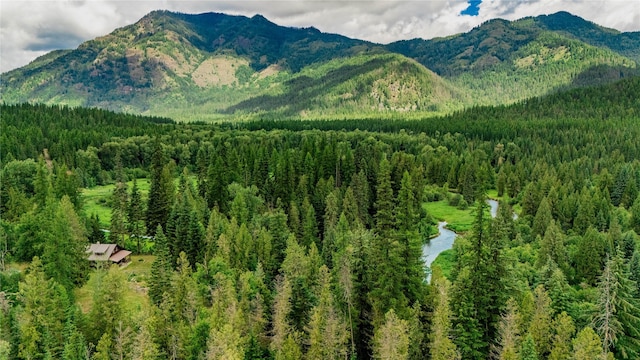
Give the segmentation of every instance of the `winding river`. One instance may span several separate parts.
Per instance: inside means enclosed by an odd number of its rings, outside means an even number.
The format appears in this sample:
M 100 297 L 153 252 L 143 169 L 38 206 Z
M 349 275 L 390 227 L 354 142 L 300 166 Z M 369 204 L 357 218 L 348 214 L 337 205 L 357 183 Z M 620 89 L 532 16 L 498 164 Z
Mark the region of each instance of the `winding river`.
M 433 262 L 441 252 L 452 248 L 455 239 L 457 235 L 455 232 L 446 228 L 447 222 L 438 222 L 438 228 L 439 234 L 437 237 L 433 238 L 426 244 L 422 248 L 423 259 L 426 266 L 430 267 Z M 490 213 L 493 219 L 497 216 L 498 206 L 498 201 L 489 199 L 487 202 L 490 207 Z M 427 277 L 427 282 L 430 282 L 430 273 Z

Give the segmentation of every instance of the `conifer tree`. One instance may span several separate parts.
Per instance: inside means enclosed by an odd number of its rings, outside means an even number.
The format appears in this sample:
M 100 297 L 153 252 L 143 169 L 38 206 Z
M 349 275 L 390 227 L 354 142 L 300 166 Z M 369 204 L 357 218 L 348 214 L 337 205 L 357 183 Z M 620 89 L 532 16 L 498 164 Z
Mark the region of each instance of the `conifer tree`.
M 380 162 L 380 166 L 377 178 L 378 182 L 376 190 L 377 195 L 375 205 L 376 212 L 375 216 L 376 234 L 370 246 L 371 259 L 376 264 L 375 275 L 371 274 L 373 281 L 370 297 L 373 310 L 373 323 L 378 324 L 384 321 L 384 316 L 390 309 L 394 309 L 396 313 L 404 313 L 409 305 L 404 286 L 401 279 L 406 279 L 406 266 L 403 262 L 404 250 L 401 243 L 395 236 L 395 223 L 393 213 L 394 208 L 393 191 L 391 184 L 390 164 L 388 160 L 384 159 Z
M 498 342 L 492 352 L 497 359 L 502 360 L 517 360 L 517 354 L 520 344 L 520 332 L 519 328 L 521 320 L 517 304 L 513 298 L 510 298 L 506 304 L 506 310 L 502 315 L 498 327 L 497 337 Z
M 576 275 L 578 279 L 583 279 L 587 284 L 596 285 L 596 280 L 601 271 L 604 264 L 606 245 L 604 237 L 595 228 L 591 227 L 586 232 L 584 236 L 580 238 L 577 247 L 576 257 L 574 260 L 576 264 Z
M 376 329 L 373 340 L 373 359 L 398 359 L 396 360 L 408 359 L 409 355 L 409 335 L 408 337 L 409 326 L 406 320 L 399 319 L 392 308 L 385 315 L 384 322 Z
M 335 242 L 336 228 L 340 216 L 339 201 L 339 191 L 337 188 L 328 195 L 325 202 L 326 204 L 324 215 L 324 233 L 322 239 L 322 255 L 326 264 L 332 264 L 331 258 L 336 246 Z
M 640 353 L 640 304 L 634 296 L 637 290 L 637 286 L 629 277 L 629 271 L 622 257 L 618 254 L 611 258 L 607 259 L 603 272 L 598 281 L 599 299 L 597 305 L 598 309 L 593 321 L 596 330 L 602 340 L 603 358 L 610 352 L 614 352 L 617 358 L 630 359 L 636 358 Z
M 361 228 L 349 232 L 346 246 L 341 254 L 334 256 L 335 265 L 333 270 L 338 272 L 338 287 L 346 306 L 349 319 L 352 342 L 352 354 L 356 353 L 358 358 L 370 356 L 370 339 L 373 333 L 372 320 L 372 306 L 369 294 L 373 286 L 374 279 L 371 275 L 369 245 L 373 236 L 372 232 Z
M 548 289 L 548 294 L 552 301 L 552 307 L 556 313 L 560 313 L 564 311 L 570 311 L 571 303 L 575 296 L 575 291 L 568 283 L 562 270 L 557 267 L 553 261 L 549 261 L 547 265 L 541 270 L 545 273 L 541 279 L 544 283 L 545 288 Z
M 106 337 L 108 339 L 109 347 L 104 346 L 109 352 L 113 351 L 113 340 L 119 326 L 127 322 L 125 302 L 125 292 L 128 287 L 125 275 L 118 266 L 114 265 L 107 270 L 98 270 L 92 275 L 97 278 L 94 279 L 93 300 L 93 304 L 90 312 L 88 316 L 91 324 L 90 329 L 91 331 L 88 340 L 94 344 Z
M 361 222 L 366 225 L 370 224 L 370 216 L 369 209 L 370 211 L 371 191 L 370 186 L 365 173 L 363 169 L 360 169 L 360 171 L 352 177 L 350 187 L 352 188 L 356 202 L 358 210 L 358 216 Z
M 303 215 L 301 244 L 306 247 L 310 247 L 312 243 L 318 244 L 318 227 L 315 210 L 308 197 L 303 200 L 301 211 L 302 210 Z
M 214 155 L 215 158 L 210 160 L 210 164 L 207 171 L 207 188 L 206 195 L 207 203 L 210 208 L 217 206 L 224 213 L 228 208 L 228 202 L 229 196 L 227 187 L 228 183 L 225 170 L 223 158 L 218 155 Z
M 89 351 L 83 335 L 77 328 L 73 322 L 68 318 L 65 328 L 65 339 L 66 339 L 62 356 L 62 360 L 87 360 L 89 356 Z
M 634 281 L 635 282 L 637 286 L 636 291 L 637 294 L 640 294 L 640 249 L 636 249 L 633 254 L 629 264 L 630 272 L 630 276 L 629 274 L 630 279 Z
M 501 166 L 497 176 L 496 179 L 496 188 L 498 193 L 498 197 L 502 197 L 504 195 L 506 186 L 507 186 L 507 175 L 505 172 L 505 167 Z
M 572 359 L 575 360 L 588 360 L 601 359 L 602 349 L 602 343 L 599 337 L 591 327 L 585 327 L 580 331 L 572 341 L 573 354 Z
M 470 266 L 465 266 L 458 272 L 452 291 L 452 308 L 454 315 L 454 341 L 460 352 L 463 359 L 482 359 L 486 357 L 484 352 L 487 345 L 483 339 L 484 333 L 479 321 L 475 307 L 476 299 L 473 292 L 469 291 L 472 285 L 470 270 Z
M 431 279 L 433 288 L 435 292 L 433 320 L 430 336 L 430 352 L 432 360 L 451 360 L 460 359 L 460 356 L 455 345 L 451 339 L 452 333 L 452 328 L 451 321 L 452 313 L 449 306 L 449 293 L 450 283 L 441 273 L 436 267 Z
M 92 216 L 87 219 L 87 223 L 88 239 L 89 243 L 95 244 L 96 243 L 105 243 L 105 237 L 104 233 L 101 228 L 100 220 L 97 214 L 93 214 Z
M 610 243 L 613 244 L 615 250 L 619 247 L 619 250 L 623 253 L 621 254 L 626 260 L 630 260 L 633 256 L 633 254 L 640 246 L 636 244 L 638 244 L 638 237 L 635 231 L 631 230 L 617 236 L 611 239 Z M 608 232 L 611 234 L 613 229 Z M 614 241 L 619 238 L 621 240 Z
M 628 182 L 621 199 L 620 204 L 626 208 L 630 208 L 633 204 L 635 200 L 638 196 L 638 186 L 635 177 L 632 173 Z
M 158 137 L 154 140 L 150 171 L 151 183 L 148 198 L 146 218 L 146 227 L 150 236 L 154 236 L 158 225 L 165 227 L 170 213 L 173 202 L 173 179 L 169 167 L 165 165 L 164 154 L 160 140 Z
M 545 265 L 550 259 L 562 269 L 565 270 L 568 268 L 567 252 L 566 252 L 564 236 L 560 228 L 556 225 L 555 221 L 551 220 L 540 242 L 540 246 L 536 263 L 537 268 Z
M 123 321 L 119 321 L 116 327 L 115 332 L 113 336 L 113 347 L 111 350 L 111 357 L 120 360 L 125 360 L 132 351 L 133 342 L 133 332 L 130 326 L 123 323 Z
M 396 271 L 402 272 L 400 281 L 402 285 L 405 297 L 412 303 L 422 298 L 423 288 L 423 282 L 426 276 L 424 272 L 424 265 L 421 258 L 422 250 L 421 252 L 422 244 L 417 230 L 418 220 L 418 212 L 415 210 L 417 203 L 413 189 L 411 176 L 405 171 L 401 182 L 401 186 L 398 195 L 398 204 L 396 214 L 396 237 L 399 243 L 401 257 L 400 261 L 401 268 L 397 268 Z
M 480 358 L 488 354 L 490 341 L 495 338 L 496 330 L 502 307 L 505 301 L 504 277 L 506 273 L 505 259 L 502 253 L 505 239 L 505 231 L 495 231 L 499 226 L 490 231 L 486 214 L 487 203 L 481 193 L 477 201 L 476 215 L 471 234 L 468 249 L 462 250 L 467 254 L 460 254 L 456 265 L 460 272 L 454 283 L 452 307 L 457 319 L 455 327 L 456 335 L 456 344 L 460 350 L 463 358 Z
M 186 246 L 184 251 L 186 252 L 188 261 L 195 266 L 195 264 L 202 263 L 204 259 L 204 252 L 203 252 L 205 241 L 205 231 L 204 227 L 200 221 L 200 217 L 196 211 L 191 211 L 188 221 L 187 237 Z
M 80 181 L 76 173 L 68 169 L 66 165 L 63 164 L 62 166 L 56 167 L 56 172 L 55 181 L 53 189 L 56 198 L 60 199 L 66 195 L 69 199 L 76 211 L 80 211 L 82 206 L 82 200 L 80 192 L 80 188 L 81 186 Z
M 571 357 L 571 340 L 575 332 L 575 327 L 572 318 L 565 312 L 563 312 L 558 315 L 554 321 L 555 334 L 553 339 L 552 348 L 549 356 L 549 360 L 569 360 Z
M 545 197 L 541 201 L 533 221 L 532 230 L 532 237 L 539 236 L 543 237 L 552 220 L 551 206 L 547 197 Z
M 311 360 L 332 359 L 343 359 L 347 357 L 348 351 L 349 334 L 346 325 L 337 310 L 333 296 L 331 287 L 330 274 L 328 268 L 323 265 L 320 269 L 320 277 L 318 303 L 311 311 L 310 321 L 307 327 L 307 332 L 309 335 L 309 347 L 306 358 Z
M 150 332 L 147 324 L 143 324 L 138 331 L 134 341 L 135 345 L 132 352 L 132 360 L 155 360 L 160 357 L 160 353 L 159 349 L 157 345 L 154 341 Z
M 281 266 L 281 273 L 286 276 L 286 282 L 290 289 L 289 305 L 290 309 L 287 316 L 292 327 L 296 332 L 302 334 L 309 320 L 311 308 L 315 305 L 316 301 L 313 290 L 317 280 L 315 273 L 320 265 L 317 261 L 320 258 L 314 243 L 306 255 L 303 247 L 297 243 L 294 237 L 290 237 L 286 252 L 286 257 Z
M 244 345 L 245 341 L 243 334 L 246 330 L 247 325 L 245 315 L 238 302 L 234 281 L 222 273 L 215 274 L 217 286 L 213 291 L 212 297 L 214 301 L 212 308 L 210 320 L 211 329 L 207 341 L 207 359 L 243 359 L 245 351 Z
M 587 230 L 594 225 L 595 219 L 595 212 L 592 195 L 590 191 L 585 187 L 581 192 L 578 201 L 578 209 L 573 223 L 574 225 L 573 229 L 579 234 L 583 234 L 584 235 Z
M 47 275 L 66 288 L 68 292 L 72 291 L 75 285 L 84 283 L 88 266 L 88 262 L 86 258 L 86 249 L 88 242 L 84 225 L 76 213 L 68 197 L 64 196 L 57 205 L 52 203 L 48 206 L 54 211 L 46 221 L 45 225 L 47 234 L 42 255 L 44 269 Z
M 183 189 L 177 194 L 175 203 L 170 212 L 166 225 L 165 235 L 167 238 L 168 249 L 172 260 L 172 264 L 176 263 L 179 253 L 185 251 L 187 246 L 190 212 L 191 209 L 189 201 L 189 196 L 186 189 Z
M 94 360 L 111 360 L 111 356 L 113 344 L 111 334 L 105 332 L 100 338 L 97 344 L 95 352 L 92 358 Z
M 164 293 L 169 291 L 172 271 L 173 268 L 172 263 L 173 262 L 169 253 L 167 239 L 163 232 L 162 227 L 158 225 L 155 238 L 154 251 L 155 259 L 151 267 L 151 271 L 149 281 L 149 289 L 148 293 L 150 299 L 154 304 L 159 305 L 162 301 Z
M 359 212 L 358 206 L 353 189 L 349 186 L 345 191 L 343 202 L 343 213 L 346 217 L 347 221 L 354 226 L 359 226 L 363 225 Z
M 290 204 L 288 216 L 288 224 L 291 231 L 298 239 L 302 239 L 302 227 L 300 211 L 297 204 L 295 200 L 291 200 Z
M 553 330 L 552 323 L 552 315 L 551 300 L 543 286 L 539 285 L 534 291 L 535 298 L 533 315 L 530 322 L 528 331 L 534 342 L 536 353 L 541 357 L 546 357 L 551 349 L 552 331 Z
M 53 280 L 46 278 L 42 263 L 39 258 L 35 256 L 24 279 L 19 285 L 18 298 L 22 305 L 16 319 L 18 346 L 18 357 L 26 359 L 60 358 L 64 349 L 64 337 L 65 312 L 69 304 L 65 289 Z
M 539 359 L 538 355 L 536 351 L 535 344 L 534 340 L 531 334 L 527 334 L 520 348 L 519 353 L 519 360 L 537 360 Z
M 540 203 L 539 190 L 533 182 L 528 183 L 523 191 L 522 206 L 522 211 L 521 215 L 524 216 L 528 215 L 535 216 L 539 207 Z
M 143 205 L 141 195 L 137 184 L 137 180 L 134 176 L 132 189 L 127 208 L 127 218 L 128 230 L 132 238 L 136 239 L 137 250 L 136 248 L 138 254 L 142 253 L 141 243 L 142 239 L 144 223 L 143 224 L 144 216 Z
M 180 252 L 177 263 L 177 271 L 172 274 L 170 286 L 171 291 L 169 293 L 171 297 L 171 310 L 173 313 L 173 318 L 184 323 L 190 327 L 194 325 L 197 319 L 198 311 L 197 305 L 198 301 L 196 290 L 196 284 L 192 274 L 191 266 L 185 253 Z
M 393 193 L 391 181 L 391 171 L 389 162 L 385 157 L 380 163 L 377 178 L 375 210 L 376 210 L 375 216 L 376 230 L 381 237 L 390 238 L 394 225 L 394 216 L 393 212 L 394 206 Z
M 51 182 L 51 178 L 50 171 L 47 167 L 41 157 L 38 163 L 36 175 L 34 181 L 34 196 L 36 204 L 41 208 L 45 206 L 48 200 L 53 194 L 53 187 Z
M 239 307 L 244 315 L 244 323 L 247 329 L 244 331 L 245 335 L 245 357 L 261 358 L 268 352 L 269 342 L 267 334 L 268 318 L 267 299 L 271 299 L 271 293 L 265 280 L 265 273 L 259 263 L 255 271 L 246 271 L 240 276 L 238 288 Z
M 291 307 L 292 287 L 286 275 L 276 280 L 276 294 L 274 299 L 272 317 L 273 328 L 272 332 L 273 334 L 270 347 L 274 355 L 275 359 L 282 360 L 295 360 L 297 355 L 299 360 L 302 356 L 300 346 L 298 341 L 300 334 L 289 322 L 289 315 L 292 309 Z
M 110 242 L 118 244 L 121 248 L 124 247 L 124 237 L 126 233 L 126 225 L 125 221 L 127 213 L 128 195 L 126 182 L 121 159 L 120 150 L 117 151 L 115 161 L 115 169 L 116 181 L 112 196 L 112 204 L 111 221 L 109 237 Z
M 503 246 L 514 238 L 515 234 L 514 215 L 513 209 L 509 204 L 507 200 L 499 201 L 497 214 L 491 223 L 491 236 L 499 241 L 496 243 Z

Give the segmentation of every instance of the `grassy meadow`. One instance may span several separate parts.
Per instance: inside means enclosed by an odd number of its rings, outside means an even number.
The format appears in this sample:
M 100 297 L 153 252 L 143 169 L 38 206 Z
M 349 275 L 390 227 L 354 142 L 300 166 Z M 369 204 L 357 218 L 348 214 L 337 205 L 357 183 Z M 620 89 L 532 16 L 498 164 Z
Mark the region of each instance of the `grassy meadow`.
M 83 209 L 88 216 L 97 215 L 103 227 L 108 228 L 111 220 L 111 209 L 110 205 L 111 197 L 116 184 L 110 184 L 108 185 L 97 186 L 90 188 L 84 188 L 82 191 L 84 205 Z M 143 202 L 146 202 L 147 195 L 150 187 L 150 179 L 141 178 L 136 180 Z M 127 184 L 127 190 L 130 192 L 133 186 L 133 181 L 129 181 Z
M 151 265 L 155 257 L 150 255 L 132 255 L 129 263 L 117 270 L 123 272 L 128 281 L 128 285 L 124 292 L 124 296 L 126 307 L 125 311 L 133 317 L 145 312 L 149 307 L 149 300 L 147 294 L 147 283 L 151 270 Z M 96 272 L 92 271 L 86 284 L 82 287 L 75 290 L 75 298 L 83 313 L 89 313 L 93 305 L 94 290 L 97 286 Z

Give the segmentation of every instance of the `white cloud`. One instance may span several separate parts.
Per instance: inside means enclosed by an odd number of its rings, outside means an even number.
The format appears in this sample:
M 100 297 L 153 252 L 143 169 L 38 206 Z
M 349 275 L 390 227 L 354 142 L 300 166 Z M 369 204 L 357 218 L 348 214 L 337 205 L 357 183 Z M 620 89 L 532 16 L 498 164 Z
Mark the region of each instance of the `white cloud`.
M 82 42 L 108 33 L 117 28 L 133 23 L 152 10 L 163 9 L 187 13 L 216 12 L 251 16 L 259 13 L 279 25 L 305 27 L 312 26 L 324 31 L 382 43 L 418 37 L 429 38 L 467 31 L 485 21 L 497 17 L 513 20 L 521 17 L 552 13 L 562 10 L 568 11 L 604 26 L 626 31 L 640 31 L 640 0 L 617 0 L 605 1 L 583 0 L 483 0 L 478 17 L 461 16 L 460 12 L 467 7 L 467 0 L 419 0 L 407 1 L 397 0 L 361 1 L 282 0 L 278 1 L 254 0 L 179 1 L 175 0 L 0 0 L 0 71 L 6 71 L 26 64 L 38 56 L 56 48 L 75 48 Z

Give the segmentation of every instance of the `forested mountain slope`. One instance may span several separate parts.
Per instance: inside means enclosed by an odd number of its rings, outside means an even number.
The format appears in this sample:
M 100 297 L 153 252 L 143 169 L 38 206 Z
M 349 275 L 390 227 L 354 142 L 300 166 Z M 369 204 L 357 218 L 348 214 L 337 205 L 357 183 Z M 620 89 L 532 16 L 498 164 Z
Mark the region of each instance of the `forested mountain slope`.
M 384 46 L 333 34 L 323 33 L 313 28 L 290 28 L 279 26 L 260 16 L 246 17 L 212 13 L 190 15 L 156 10 L 134 24 L 116 30 L 110 34 L 81 44 L 77 49 L 52 52 L 24 67 L 1 75 L 0 90 L 5 103 L 36 102 L 98 107 L 113 110 L 172 117 L 178 120 L 194 120 L 281 117 L 294 118 L 376 116 L 398 113 L 435 114 L 457 110 L 468 106 L 505 104 L 570 88 L 606 83 L 638 74 L 636 61 L 640 52 L 640 33 L 619 33 L 566 13 L 522 19 L 517 21 L 491 20 L 466 33 L 438 39 L 401 41 Z
M 640 32 L 630 32 L 622 33 L 616 30 L 605 28 L 576 16 L 566 12 L 560 12 L 546 16 L 540 16 L 533 18 L 534 22 L 543 29 L 554 31 L 569 35 L 594 46 L 602 47 L 606 47 L 637 62 L 640 61 Z
M 397 132 L 402 130 L 417 133 L 434 134 L 445 128 L 449 132 L 481 136 L 485 139 L 498 140 L 502 137 L 522 136 L 543 131 L 537 127 L 563 128 L 576 124 L 585 123 L 594 124 L 599 129 L 608 129 L 616 119 L 640 119 L 640 77 L 636 76 L 605 85 L 568 90 L 537 98 L 531 98 L 511 105 L 489 106 L 478 106 L 455 112 L 446 116 L 407 120 L 402 116 L 397 116 L 390 119 L 353 119 L 334 122 L 330 121 L 309 121 L 301 122 L 296 120 L 258 121 L 246 123 L 241 126 L 251 130 L 280 128 L 300 130 L 305 129 L 332 130 L 346 129 L 351 130 L 364 129 L 381 132 Z M 639 126 L 629 128 L 634 132 L 640 129 Z
M 157 11 L 149 14 L 136 23 L 116 30 L 110 34 L 81 44 L 77 49 L 48 55 L 25 67 L 3 74 L 1 88 L 4 101 L 10 103 L 26 101 L 102 107 L 108 109 L 124 111 L 162 113 L 172 109 L 186 110 L 196 108 L 197 113 L 203 114 L 226 107 L 282 80 L 277 74 L 295 72 L 310 64 L 353 55 L 376 48 L 373 44 L 336 35 L 322 33 L 313 28 L 299 29 L 277 26 L 259 15 L 252 18 L 213 13 L 194 15 Z
M 435 74 L 414 61 L 397 54 L 385 54 L 383 55 L 363 55 L 335 60 L 315 66 L 306 67 L 276 88 L 271 88 L 262 95 L 250 98 L 228 108 L 225 112 L 234 113 L 261 113 L 263 117 L 275 118 L 283 117 L 336 118 L 358 116 L 367 116 L 374 117 L 384 111 L 403 113 L 422 111 L 446 113 L 454 109 L 459 109 L 466 99 L 466 95 Z
M 416 39 L 388 44 L 388 49 L 414 59 L 472 95 L 474 104 L 496 104 L 509 103 L 531 97 L 540 96 L 564 88 L 605 83 L 638 74 L 636 58 L 640 43 L 640 33 L 621 33 L 601 27 L 570 14 L 562 13 L 523 19 L 511 22 L 499 19 L 491 20 L 463 34 L 429 40 Z

